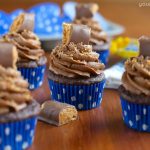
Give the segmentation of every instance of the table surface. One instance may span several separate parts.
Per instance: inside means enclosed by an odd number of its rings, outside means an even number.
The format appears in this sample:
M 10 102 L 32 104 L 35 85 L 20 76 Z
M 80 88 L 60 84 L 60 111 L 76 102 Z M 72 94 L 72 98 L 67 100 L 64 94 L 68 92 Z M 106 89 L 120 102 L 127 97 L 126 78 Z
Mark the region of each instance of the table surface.
M 136 132 L 130 129 L 125 126 L 122 120 L 121 114 L 121 110 L 118 92 L 114 90 L 105 90 L 104 93 L 102 104 L 100 107 L 92 110 L 79 112 L 79 120 L 73 122 L 69 124 L 65 125 L 61 127 L 57 127 L 46 124 L 42 122 L 38 122 L 36 130 L 35 139 L 34 143 L 30 149 L 31 150 L 100 150 L 98 149 L 105 150 L 150 150 L 150 135 L 147 133 L 142 133 Z M 126 27 L 126 31 L 124 35 L 128 35 L 134 37 L 138 37 L 143 34 L 150 34 L 150 21 L 149 17 L 150 9 L 147 7 L 139 8 L 138 3 L 120 3 L 122 2 L 114 3 L 102 2 L 100 9 L 103 15 L 113 21 L 120 23 Z M 45 77 L 44 84 L 39 89 L 32 92 L 34 98 L 41 102 L 49 99 L 50 94 L 48 85 L 47 80 L 46 74 Z M 29 5 L 24 5 L 18 1 L 20 5 L 14 4 L 6 6 L 0 5 L 0 8 L 10 11 L 15 7 L 25 6 L 26 9 Z M 4 0 L 3 4 L 8 3 Z

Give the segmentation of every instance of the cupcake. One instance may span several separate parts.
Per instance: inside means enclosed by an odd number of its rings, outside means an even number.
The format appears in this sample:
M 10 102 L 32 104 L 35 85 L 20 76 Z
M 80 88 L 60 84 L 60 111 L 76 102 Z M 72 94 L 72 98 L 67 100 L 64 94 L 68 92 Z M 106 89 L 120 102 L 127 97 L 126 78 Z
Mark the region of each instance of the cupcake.
M 148 51 L 148 46 L 150 46 L 150 38 L 144 36 L 140 38 L 140 55 L 139 57 L 135 57 L 128 59 L 125 63 L 125 71 L 122 78 L 122 84 L 119 88 L 119 90 L 121 101 L 123 119 L 126 125 L 129 127 L 138 131 L 141 131 L 150 132 L 150 82 L 150 54 Z
M 35 130 L 37 119 L 37 117 L 36 117 L 39 112 L 40 108 L 38 103 L 33 99 L 29 90 L 28 89 L 28 85 L 27 81 L 22 78 L 21 74 L 17 70 L 15 66 L 14 65 L 17 60 L 17 51 L 15 47 L 11 44 L 5 43 L 0 42 L 0 150 L 21 150 L 29 148 L 32 144 L 34 137 Z M 5 57 L 9 58 L 9 61 L 5 59 Z
M 41 47 L 41 44 L 37 36 L 33 33 L 34 23 L 34 15 L 32 14 L 21 14 L 15 19 L 10 28 L 10 31 L 3 37 L 5 41 L 9 42 L 15 45 L 17 48 L 19 56 L 19 58 L 17 62 L 17 67 L 21 74 L 29 83 L 29 89 L 33 90 L 41 86 L 43 82 L 44 74 L 46 66 L 46 59 L 44 51 Z
M 99 60 L 106 65 L 108 61 L 109 53 L 109 40 L 107 35 L 105 31 L 103 31 L 98 22 L 93 18 L 94 14 L 98 11 L 99 8 L 97 4 L 91 3 L 87 4 L 77 4 L 76 9 L 76 16 L 73 22 L 73 23 L 77 24 L 81 24 L 86 25 L 91 28 L 91 34 L 90 43 L 93 47 L 93 50 L 100 54 L 99 56 Z
M 55 47 L 50 55 L 50 60 L 49 71 L 48 76 L 52 99 L 61 102 L 67 103 L 75 106 L 79 110 L 86 110 L 94 108 L 99 106 L 102 100 L 102 95 L 104 87 L 105 81 L 105 77 L 103 72 L 104 64 L 99 62 L 99 54 L 92 51 L 92 45 L 89 45 L 90 35 L 91 35 L 90 30 L 91 29 L 84 25 L 67 24 L 63 24 L 64 29 L 63 30 L 63 39 L 62 44 Z

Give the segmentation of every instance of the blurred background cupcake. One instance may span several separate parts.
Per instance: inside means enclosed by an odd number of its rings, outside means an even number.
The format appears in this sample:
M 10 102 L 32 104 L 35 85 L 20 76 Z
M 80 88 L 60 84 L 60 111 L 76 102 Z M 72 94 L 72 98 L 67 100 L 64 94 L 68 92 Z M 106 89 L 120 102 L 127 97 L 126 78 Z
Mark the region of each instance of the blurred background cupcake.
M 25 14 L 20 14 L 14 21 L 11 26 L 9 32 L 3 36 L 3 39 L 6 41 L 10 42 L 16 46 L 18 51 L 19 57 L 17 64 L 17 67 L 18 69 L 21 73 L 25 80 L 26 79 L 29 83 L 29 89 L 33 90 L 41 86 L 43 82 L 43 79 L 46 66 L 47 59 L 46 59 L 44 51 L 41 47 L 41 45 L 40 41 L 37 36 L 33 33 L 34 25 L 34 15 L 32 14 L 23 13 Z
M 150 132 L 150 105 L 150 70 L 150 55 L 148 51 L 150 47 L 150 38 L 146 37 L 142 37 L 140 40 L 140 54 L 141 56 L 128 59 L 125 63 L 125 71 L 122 78 L 122 84 L 119 88 L 120 95 L 121 99 L 122 111 L 123 119 L 126 125 L 130 127 L 139 131 L 143 131 Z
M 73 23 L 77 24 L 81 24 L 86 25 L 91 28 L 91 36 L 90 43 L 93 47 L 93 50 L 100 54 L 99 57 L 100 61 L 106 65 L 108 61 L 109 53 L 109 41 L 108 37 L 106 33 L 100 26 L 99 22 L 93 18 L 95 13 L 97 13 L 99 8 L 99 6 L 97 4 L 93 3 L 78 3 L 76 6 L 76 16 L 73 22 Z
M 55 47 L 52 52 L 50 56 L 50 60 L 49 71 L 48 75 L 51 94 L 52 99 L 58 101 L 68 103 L 74 105 L 79 110 L 86 110 L 94 108 L 99 106 L 101 102 L 105 81 L 105 77 L 103 72 L 104 64 L 99 62 L 99 54 L 93 51 L 92 50 L 92 46 L 88 44 L 90 39 L 90 28 L 84 25 L 64 24 L 63 39 L 63 43 Z
M 30 91 L 28 89 L 28 83 L 22 77 L 19 71 L 16 70 L 17 52 L 16 47 L 11 44 L 3 42 L 0 42 L 0 149 L 3 150 L 18 150 L 25 149 L 29 148 L 32 144 L 33 143 L 36 124 L 37 120 L 37 116 L 39 112 L 40 109 L 39 104 L 35 101 L 31 95 Z M 9 61 L 4 58 L 9 58 Z

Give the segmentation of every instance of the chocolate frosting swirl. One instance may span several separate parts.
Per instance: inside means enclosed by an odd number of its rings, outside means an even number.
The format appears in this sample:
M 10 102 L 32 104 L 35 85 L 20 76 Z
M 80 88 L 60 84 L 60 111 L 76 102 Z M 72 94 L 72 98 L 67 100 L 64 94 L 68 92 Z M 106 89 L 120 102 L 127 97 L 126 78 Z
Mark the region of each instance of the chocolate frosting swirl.
M 136 58 L 131 58 L 125 62 L 125 68 L 126 70 L 123 75 L 122 80 L 124 88 L 128 91 L 129 91 L 134 94 L 139 94 L 137 95 L 143 94 L 147 96 L 150 96 L 150 57 L 145 57 L 145 58 L 142 56 L 140 56 Z
M 17 48 L 19 56 L 19 58 L 18 62 L 38 61 L 43 55 L 44 57 L 44 52 L 41 47 L 41 44 L 38 38 L 34 33 L 30 31 L 25 30 L 23 31 L 18 33 L 16 32 L 9 33 L 4 36 L 4 39 L 9 42 L 13 43 Z
M 92 18 L 82 18 L 80 19 L 75 19 L 73 23 L 77 24 L 81 24 L 86 25 L 91 28 L 91 35 L 90 44 L 95 45 L 102 45 L 108 42 L 108 38 L 107 35 L 102 29 L 97 21 Z
M 58 75 L 62 75 L 63 76 L 72 78 L 83 77 L 89 77 L 93 75 L 97 75 L 101 73 L 104 68 L 104 64 L 100 63 L 98 57 L 100 56 L 97 53 L 92 51 L 92 46 L 90 45 L 84 45 L 81 43 L 75 44 L 71 42 L 67 45 L 61 45 L 57 46 L 55 49 L 54 48 L 50 56 L 50 64 L 49 69 L 53 72 Z
M 21 76 L 20 72 L 19 72 L 16 70 L 11 68 L 7 68 L 7 69 L 1 66 L 0 67 L 0 114 L 3 114 L 11 112 L 16 112 L 23 109 L 23 108 L 27 107 L 27 106 L 32 100 L 32 96 L 30 95 L 30 91 L 26 88 L 28 88 L 28 84 Z

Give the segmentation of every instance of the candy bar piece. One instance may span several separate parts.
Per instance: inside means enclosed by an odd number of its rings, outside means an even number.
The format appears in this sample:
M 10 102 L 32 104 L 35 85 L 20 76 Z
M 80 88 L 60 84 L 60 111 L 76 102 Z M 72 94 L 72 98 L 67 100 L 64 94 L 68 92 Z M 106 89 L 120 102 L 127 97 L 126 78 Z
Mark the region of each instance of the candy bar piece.
M 76 7 L 76 19 L 87 18 L 92 18 L 94 14 L 98 11 L 99 7 L 96 3 L 92 3 L 84 4 L 80 3 L 82 4 L 77 4 Z
M 139 42 L 140 46 L 139 51 L 140 49 L 140 55 L 146 56 L 150 56 L 150 37 L 144 36 L 143 36 L 139 38 Z
M 76 44 L 79 43 L 83 42 L 82 43 L 86 45 L 89 44 L 90 39 L 91 35 L 91 30 L 88 26 L 84 25 L 70 24 L 64 23 L 63 26 L 63 44 L 70 44 L 68 43 L 72 42 Z
M 12 44 L 6 42 L 0 41 L 0 65 L 1 65 L 7 68 L 7 67 L 11 67 L 16 68 L 16 64 L 18 57 L 18 53 L 16 47 Z
M 58 126 L 60 126 L 68 123 L 72 121 L 77 119 L 78 116 L 76 108 L 74 106 L 64 103 L 62 103 L 54 101 L 47 101 L 43 103 L 41 107 L 41 111 L 39 116 L 39 120 L 44 121 L 44 122 Z
M 26 30 L 33 31 L 34 27 L 34 14 L 27 13 L 23 13 L 21 14 L 15 19 L 10 28 L 10 32 L 20 32 L 24 30 Z

